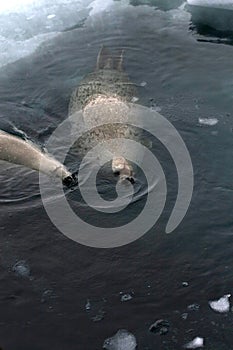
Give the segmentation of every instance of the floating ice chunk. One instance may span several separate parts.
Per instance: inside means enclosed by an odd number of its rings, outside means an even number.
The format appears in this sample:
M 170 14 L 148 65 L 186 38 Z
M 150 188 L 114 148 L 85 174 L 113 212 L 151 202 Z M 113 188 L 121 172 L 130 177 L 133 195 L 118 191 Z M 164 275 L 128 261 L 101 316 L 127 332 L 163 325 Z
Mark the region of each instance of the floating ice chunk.
M 103 348 L 109 350 L 135 350 L 137 345 L 136 339 L 135 336 L 126 330 L 122 329 L 123 330 L 119 330 L 113 337 L 109 338 L 104 341 Z
M 211 308 L 215 311 L 222 313 L 227 312 L 229 311 L 230 307 L 229 299 L 231 295 L 230 294 L 226 294 L 228 295 L 225 295 L 219 299 L 215 301 L 209 301 L 209 304 Z
M 51 19 L 57 16 L 55 14 L 51 14 L 47 16 L 47 19 Z
M 199 348 L 204 346 L 204 339 L 200 337 L 197 337 L 195 338 L 184 346 L 187 349 L 194 349 Z
M 198 311 L 200 307 L 200 305 L 196 303 L 188 305 L 187 309 L 191 311 Z
M 183 313 L 181 316 L 182 319 L 185 320 L 188 318 L 188 313 Z
M 134 103 L 138 101 L 140 99 L 137 97 L 132 97 L 131 102 Z
M 233 4 L 231 0 L 187 0 L 187 1 L 189 5 L 198 6 L 202 6 L 211 8 L 219 8 L 232 10 L 233 8 Z
M 12 269 L 16 274 L 17 275 L 23 277 L 29 277 L 30 275 L 30 270 L 29 265 L 25 262 L 27 261 L 21 260 L 19 261 L 14 265 Z
M 121 296 L 121 301 L 123 302 L 131 300 L 133 297 L 132 298 L 131 294 L 125 294 Z
M 91 304 L 89 299 L 88 299 L 85 306 L 86 311 L 89 311 L 91 308 Z
M 147 82 L 143 81 L 140 83 L 140 87 L 141 86 L 143 87 L 147 85 Z
M 199 118 L 199 123 L 205 125 L 213 126 L 217 124 L 218 123 L 218 119 L 216 118 Z
M 189 285 L 190 284 L 186 281 L 182 282 L 182 284 L 183 287 L 188 287 Z
M 51 298 L 53 291 L 50 289 L 45 290 L 42 294 L 41 299 L 41 303 L 45 303 L 46 302 Z
M 161 113 L 162 108 L 156 105 L 154 105 L 149 108 L 154 111 L 159 113 L 160 111 Z

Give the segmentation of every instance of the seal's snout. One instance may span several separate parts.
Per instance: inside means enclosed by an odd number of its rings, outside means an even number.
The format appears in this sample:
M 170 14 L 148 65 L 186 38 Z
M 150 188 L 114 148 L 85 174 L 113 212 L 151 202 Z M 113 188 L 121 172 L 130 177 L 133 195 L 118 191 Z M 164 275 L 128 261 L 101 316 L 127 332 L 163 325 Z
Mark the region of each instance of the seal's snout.
M 127 161 L 124 157 L 114 157 L 112 161 L 112 170 L 114 174 L 119 176 L 121 182 L 129 181 L 132 184 L 136 183 L 135 182 L 133 175 L 133 171 L 132 167 Z
M 77 179 L 75 175 L 76 174 L 72 174 L 70 175 L 69 175 L 64 178 L 63 179 L 62 181 L 63 185 L 69 188 L 77 184 Z

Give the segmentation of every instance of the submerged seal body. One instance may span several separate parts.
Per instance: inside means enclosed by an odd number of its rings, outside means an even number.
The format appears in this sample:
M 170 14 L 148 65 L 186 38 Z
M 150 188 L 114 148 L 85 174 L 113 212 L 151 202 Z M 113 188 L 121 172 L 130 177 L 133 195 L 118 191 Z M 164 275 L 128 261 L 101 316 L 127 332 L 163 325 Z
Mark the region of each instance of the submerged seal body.
M 138 131 L 134 128 L 127 124 L 127 114 L 129 109 L 129 105 L 133 100 L 137 93 L 135 85 L 130 80 L 122 68 L 123 58 L 123 51 L 119 54 L 115 56 L 111 55 L 107 49 L 102 46 L 97 59 L 96 70 L 85 77 L 71 95 L 69 106 L 69 115 L 74 115 L 77 111 L 82 111 L 83 124 L 89 131 L 79 139 L 77 147 L 83 154 L 94 147 L 99 142 L 103 143 L 108 140 L 124 138 L 135 139 L 138 135 Z M 121 145 L 116 149 L 112 157 L 112 168 L 113 172 L 118 174 L 121 180 L 126 179 L 133 182 L 133 172 L 132 167 L 126 159 L 121 154 Z M 97 122 L 105 125 L 96 126 Z
M 24 166 L 34 170 L 40 171 L 50 176 L 56 176 L 62 179 L 64 185 L 69 185 L 74 181 L 73 175 L 69 172 L 65 166 L 51 156 L 43 152 L 38 148 L 30 142 L 23 140 L 18 137 L 5 132 L 0 129 L 0 159 L 8 162 Z

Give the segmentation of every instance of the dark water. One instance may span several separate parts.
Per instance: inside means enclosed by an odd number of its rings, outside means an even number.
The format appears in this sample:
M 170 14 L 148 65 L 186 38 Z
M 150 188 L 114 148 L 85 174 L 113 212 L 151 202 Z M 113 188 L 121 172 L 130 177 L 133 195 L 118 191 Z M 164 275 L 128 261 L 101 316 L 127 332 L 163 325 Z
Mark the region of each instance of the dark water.
M 52 131 L 66 117 L 70 94 L 84 75 L 93 69 L 100 46 L 104 44 L 112 49 L 125 48 L 125 69 L 136 84 L 147 82 L 146 86 L 139 88 L 140 98 L 139 103 L 146 106 L 156 105 L 161 108 L 161 113 L 177 128 L 186 144 L 193 162 L 195 184 L 191 205 L 182 223 L 171 235 L 165 235 L 165 227 L 177 193 L 177 177 L 175 167 L 165 149 L 161 149 L 157 155 L 167 176 L 168 194 L 165 210 L 157 224 L 144 237 L 129 245 L 113 249 L 96 249 L 80 245 L 63 236 L 51 223 L 41 203 L 37 173 L 1 162 L 1 226 L 0 247 L 1 251 L 0 330 L 0 344 L 4 350 L 70 349 L 89 350 L 101 349 L 104 340 L 121 328 L 126 328 L 136 336 L 139 349 L 177 350 L 197 335 L 205 338 L 206 350 L 232 350 L 232 313 L 218 314 L 209 308 L 208 301 L 232 292 L 233 284 L 232 261 L 232 238 L 233 232 L 232 209 L 232 185 L 233 163 L 231 150 L 233 146 L 232 95 L 233 78 L 232 71 L 232 46 L 219 45 L 197 41 L 194 33 L 189 31 L 189 15 L 181 10 L 161 11 L 153 8 L 136 6 L 99 15 L 96 19 L 89 19 L 83 27 L 64 32 L 59 37 L 43 45 L 31 56 L 4 67 L 0 72 L 0 123 L 4 130 L 13 131 L 13 125 L 22 130 L 33 140 L 42 146 Z M 160 318 L 170 321 L 170 329 L 167 335 L 162 336 L 148 332 L 149 325 Z M 20 260 L 25 261 L 31 269 L 29 275 L 23 277 L 16 274 L 12 267 Z M 217 118 L 219 122 L 214 126 L 200 125 L 197 118 Z M 126 302 L 120 302 L 121 292 L 130 294 L 134 297 Z M 137 212 L 140 202 L 129 209 L 130 216 Z M 189 310 L 188 305 L 196 303 L 200 306 L 198 310 Z M 79 209 L 84 217 L 90 215 L 86 207 Z M 88 298 L 91 304 L 91 309 L 88 313 L 85 308 Z M 114 224 L 114 216 L 110 215 L 108 225 Z M 182 314 L 188 312 L 188 317 L 184 321 Z M 185 288 L 181 283 L 185 281 L 189 283 Z M 110 182 L 104 186 L 112 186 Z

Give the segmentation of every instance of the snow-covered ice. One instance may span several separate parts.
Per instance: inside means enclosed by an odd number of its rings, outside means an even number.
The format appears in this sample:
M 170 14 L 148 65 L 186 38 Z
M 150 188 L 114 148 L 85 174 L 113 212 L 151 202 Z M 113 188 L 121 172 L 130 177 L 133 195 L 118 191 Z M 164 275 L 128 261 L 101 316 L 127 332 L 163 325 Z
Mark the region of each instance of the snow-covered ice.
M 44 42 L 58 35 L 64 30 L 78 24 L 91 17 L 105 10 L 112 5 L 113 0 L 104 1 L 100 0 L 37 0 L 10 0 L 8 1 L 0 1 L 0 67 L 31 54 Z
M 226 294 L 228 295 L 225 295 L 219 299 L 214 301 L 209 301 L 209 304 L 211 308 L 215 311 L 222 313 L 227 312 L 230 310 L 230 304 L 229 299 L 231 295 L 230 294 Z

